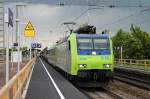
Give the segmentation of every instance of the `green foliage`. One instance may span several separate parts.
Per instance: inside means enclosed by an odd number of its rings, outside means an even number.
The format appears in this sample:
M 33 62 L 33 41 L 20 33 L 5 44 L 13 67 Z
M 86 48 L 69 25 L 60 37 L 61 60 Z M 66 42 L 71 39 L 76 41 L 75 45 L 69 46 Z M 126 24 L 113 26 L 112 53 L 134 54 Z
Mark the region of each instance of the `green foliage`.
M 130 32 L 123 31 L 121 28 L 117 33 L 112 39 L 113 40 L 114 52 L 115 58 L 120 58 L 120 51 L 119 47 L 123 46 L 123 58 L 134 59 L 150 59 L 150 34 L 140 29 L 142 28 L 135 26 L 131 25 Z

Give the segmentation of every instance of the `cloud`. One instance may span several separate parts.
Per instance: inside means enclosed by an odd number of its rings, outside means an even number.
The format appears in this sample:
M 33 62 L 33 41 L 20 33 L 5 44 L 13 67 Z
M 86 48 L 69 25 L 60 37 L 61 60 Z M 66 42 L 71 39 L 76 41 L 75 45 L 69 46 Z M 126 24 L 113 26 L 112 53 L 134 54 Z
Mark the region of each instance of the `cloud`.
M 57 14 L 58 10 L 60 10 L 60 7 L 56 6 L 51 6 L 44 4 L 35 4 L 37 5 L 33 4 L 30 4 L 27 9 L 28 11 L 29 16 L 32 17 L 39 18 L 44 17 L 42 18 L 47 17 Z
M 63 33 L 67 30 L 66 26 L 61 25 L 63 22 L 74 21 L 78 24 L 80 25 L 85 23 L 87 22 L 92 25 L 95 25 L 100 32 L 101 30 L 101 28 L 106 28 L 111 30 L 115 32 L 120 28 L 125 27 L 129 28 L 131 23 L 136 23 L 141 24 L 139 23 L 143 22 L 143 27 L 147 26 L 146 29 L 149 30 L 148 25 L 149 27 L 149 23 L 145 24 L 145 21 L 149 20 L 149 16 L 150 16 L 149 12 L 146 12 L 139 17 L 139 15 L 135 16 L 129 18 L 115 23 L 116 24 L 110 24 L 117 20 L 127 16 L 139 10 L 143 9 L 142 7 L 138 9 L 138 8 L 114 8 L 113 9 L 109 8 L 99 9 L 91 10 L 83 15 L 77 20 L 75 20 L 76 18 L 77 17 L 81 15 L 81 13 L 82 13 L 88 9 L 90 7 L 84 6 L 64 6 L 62 7 L 58 6 L 54 6 L 46 4 L 38 4 L 40 3 L 34 4 L 32 3 L 28 4 L 27 2 L 27 11 L 25 15 L 27 15 L 28 16 L 26 20 L 28 23 L 29 19 L 33 24 L 35 27 L 37 34 L 37 39 L 36 40 L 43 43 L 43 46 L 46 46 L 55 42 L 61 37 L 62 37 Z M 88 14 L 89 12 L 89 16 Z
M 3 0 L 1 1 L 14 2 L 24 2 L 28 3 L 41 4 L 45 4 L 56 5 L 60 3 L 63 3 L 67 5 L 89 5 L 87 4 L 91 5 L 95 5 L 100 6 L 104 5 L 106 6 L 114 4 L 116 5 L 125 6 L 125 5 L 128 6 L 136 6 L 134 5 L 139 6 L 140 4 L 145 5 L 147 5 L 148 6 L 150 2 L 150 0 L 140 0 L 140 3 L 139 0 Z
M 30 20 L 33 24 L 36 30 L 36 34 L 38 35 L 36 35 L 39 39 L 37 40 L 40 40 L 40 37 L 42 39 L 46 38 L 44 39 L 48 39 L 57 38 L 57 36 L 53 36 L 53 34 L 55 34 L 54 32 L 50 34 L 52 35 L 50 37 L 49 33 L 50 29 L 53 29 L 53 32 L 56 26 L 56 20 L 57 22 L 56 16 L 58 16 L 58 13 L 61 12 L 61 8 L 57 6 L 51 6 L 44 4 L 31 4 L 27 6 L 27 21 L 29 21 Z

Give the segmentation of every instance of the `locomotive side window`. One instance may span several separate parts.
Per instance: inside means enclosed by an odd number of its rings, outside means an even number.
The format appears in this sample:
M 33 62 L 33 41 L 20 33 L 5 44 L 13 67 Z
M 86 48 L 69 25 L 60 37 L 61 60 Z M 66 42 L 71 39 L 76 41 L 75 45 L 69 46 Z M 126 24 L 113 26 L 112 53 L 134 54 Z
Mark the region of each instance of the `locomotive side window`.
M 71 49 L 70 40 L 69 42 L 69 51 Z

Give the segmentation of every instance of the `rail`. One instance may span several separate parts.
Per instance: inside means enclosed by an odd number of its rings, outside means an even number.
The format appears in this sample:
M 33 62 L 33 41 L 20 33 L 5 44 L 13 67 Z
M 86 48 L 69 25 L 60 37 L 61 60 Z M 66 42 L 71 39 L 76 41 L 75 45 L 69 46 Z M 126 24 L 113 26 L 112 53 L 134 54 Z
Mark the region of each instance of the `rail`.
M 26 84 L 30 73 L 33 65 L 35 61 L 35 59 L 32 59 L 32 60 L 28 62 L 24 68 L 11 79 L 7 84 L 3 87 L 2 88 L 0 91 L 0 99 L 21 99 L 21 95 Z
M 79 88 L 81 92 L 82 92 L 86 95 L 91 99 L 98 99 L 96 98 L 100 99 L 98 98 L 103 99 L 108 99 L 106 98 L 113 99 L 126 99 L 125 96 L 118 94 L 118 92 L 112 91 L 108 88 L 104 87 L 99 88 L 97 89 L 98 88 L 93 89 L 93 88 L 90 89 L 86 88 L 88 89 L 83 89 Z
M 136 65 L 146 66 L 150 66 L 150 60 L 142 60 L 128 59 L 116 59 L 115 62 L 117 64 L 123 64 Z
M 114 71 L 115 76 L 114 77 L 115 79 L 129 84 L 136 86 L 145 90 L 149 90 L 150 92 L 150 85 L 149 87 L 150 83 L 150 73 L 145 72 L 137 71 L 133 69 L 118 68 L 115 68 Z
M 5 61 L 4 60 L 0 60 L 0 63 L 5 63 Z

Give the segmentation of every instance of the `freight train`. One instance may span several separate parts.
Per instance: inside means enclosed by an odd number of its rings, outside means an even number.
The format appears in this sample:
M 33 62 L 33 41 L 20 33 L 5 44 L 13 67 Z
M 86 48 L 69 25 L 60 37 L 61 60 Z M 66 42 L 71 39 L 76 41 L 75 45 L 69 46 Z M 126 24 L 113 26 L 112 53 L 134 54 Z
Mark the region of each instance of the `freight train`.
M 89 86 L 94 82 L 99 86 L 106 84 L 112 80 L 113 80 L 113 61 L 114 55 L 113 57 L 112 43 L 111 39 L 109 35 L 110 34 L 82 34 L 72 33 L 71 35 L 64 38 L 58 41 L 54 47 L 48 50 L 44 51 L 42 55 L 49 63 L 53 64 L 54 68 L 56 68 L 63 72 L 64 75 L 70 80 L 76 82 L 82 82 L 84 86 L 87 83 L 91 84 Z

